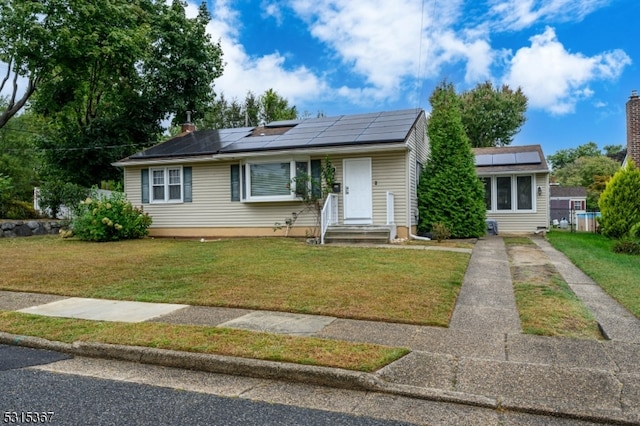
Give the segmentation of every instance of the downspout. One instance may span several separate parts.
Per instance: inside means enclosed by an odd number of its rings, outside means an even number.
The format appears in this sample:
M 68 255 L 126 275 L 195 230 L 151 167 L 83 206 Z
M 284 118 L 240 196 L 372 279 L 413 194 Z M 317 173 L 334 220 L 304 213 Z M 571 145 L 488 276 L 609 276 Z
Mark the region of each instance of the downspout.
M 409 238 L 413 240 L 426 241 L 431 241 L 431 239 L 427 237 L 423 237 L 415 235 L 411 233 L 411 226 L 409 226 Z M 419 214 L 419 210 L 417 209 L 418 214 Z

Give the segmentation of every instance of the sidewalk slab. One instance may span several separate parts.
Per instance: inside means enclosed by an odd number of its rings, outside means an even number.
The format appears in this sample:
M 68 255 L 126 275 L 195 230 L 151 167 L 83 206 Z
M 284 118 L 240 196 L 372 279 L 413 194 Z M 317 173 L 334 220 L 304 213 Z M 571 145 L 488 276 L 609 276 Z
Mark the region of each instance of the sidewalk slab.
M 608 355 L 615 363 L 618 369 L 622 372 L 640 374 L 640 344 L 617 341 L 607 341 L 602 343 Z
M 384 323 L 373 321 L 342 319 L 338 318 L 315 335 L 318 337 L 355 342 L 363 342 L 402 347 L 413 348 L 412 341 L 414 337 L 423 327 L 414 325 L 394 323 Z
M 617 417 L 622 415 L 621 396 L 622 384 L 613 373 L 608 371 L 568 368 L 548 365 L 492 361 L 472 359 L 460 359 L 456 384 L 456 391 L 482 395 L 489 397 L 499 397 L 509 405 L 546 407 L 551 410 L 590 413 Z
M 223 323 L 217 326 L 257 331 L 300 336 L 310 336 L 316 333 L 336 319 L 333 317 L 313 315 L 296 314 L 281 312 L 256 311 L 250 313 Z
M 457 361 L 454 356 L 424 352 L 414 351 L 381 369 L 377 373 L 382 379 L 390 382 L 420 387 L 424 387 L 435 388 L 453 391 L 456 377 Z
M 618 369 L 616 364 L 600 341 L 595 340 L 577 339 L 528 335 L 519 335 L 509 334 L 507 338 L 507 352 L 509 361 L 540 364 L 557 365 L 566 367 L 587 368 L 614 371 Z
M 506 361 L 505 344 L 505 333 L 492 331 L 488 328 L 482 331 L 458 329 L 446 329 L 431 327 L 422 327 L 415 336 L 409 347 L 413 350 L 427 351 L 434 353 L 448 354 L 458 357 L 467 357 L 500 361 Z
M 463 329 L 483 333 L 489 330 L 495 333 L 520 332 L 521 328 L 519 316 L 516 308 L 508 257 L 502 238 L 486 238 L 478 240 L 474 249 L 466 271 L 462 287 L 449 326 L 451 330 Z
M 152 322 L 206 326 L 215 326 L 231 320 L 235 319 L 252 312 L 252 310 L 244 309 L 216 307 L 198 306 L 188 306 L 188 307 L 151 319 Z
M 500 308 L 473 306 L 468 306 L 458 305 L 455 310 L 455 324 L 452 318 L 451 328 L 477 331 L 488 330 L 498 333 L 516 333 L 521 331 L 520 320 L 517 311 L 508 307 Z
M 135 322 L 141 322 L 185 308 L 188 305 L 121 301 L 98 299 L 77 298 L 73 297 L 45 304 L 18 310 L 18 312 L 32 314 L 48 316 L 104 321 Z
M 640 424 L 640 374 L 622 374 L 617 377 L 622 383 L 623 387 L 622 390 L 621 403 L 628 416 L 633 418 L 636 423 Z

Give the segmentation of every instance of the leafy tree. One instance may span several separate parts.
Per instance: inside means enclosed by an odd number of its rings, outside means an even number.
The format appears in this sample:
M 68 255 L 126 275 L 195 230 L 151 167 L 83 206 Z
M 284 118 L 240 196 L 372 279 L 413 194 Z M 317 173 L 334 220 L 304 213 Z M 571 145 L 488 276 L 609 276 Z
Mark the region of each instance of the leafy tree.
M 640 196 L 640 170 L 634 165 L 633 161 L 629 161 L 626 167 L 619 169 L 608 182 L 605 189 L 600 197 L 599 204 L 602 215 L 599 221 L 603 235 L 618 239 L 628 236 L 631 230 L 640 225 Z
M 78 202 L 87 196 L 89 190 L 76 184 L 75 184 L 58 179 L 45 182 L 40 188 L 39 196 L 40 206 L 42 210 L 49 212 L 50 216 L 54 218 L 58 218 L 62 206 L 72 209 Z
M 259 118 L 264 123 L 268 123 L 274 121 L 294 119 L 297 117 L 297 111 L 295 106 L 289 107 L 288 102 L 286 99 L 280 96 L 272 89 L 268 89 L 260 98 L 260 107 Z
M 27 110 L 26 112 L 14 117 L 8 125 L 0 129 L 0 173 L 12 178 L 13 186 L 12 198 L 17 200 L 33 202 L 33 189 L 38 183 L 38 170 L 40 169 L 41 159 L 35 144 L 34 137 L 41 129 L 43 124 L 38 116 Z
M 243 103 L 241 103 L 236 99 L 229 101 L 222 95 L 212 103 L 211 107 L 205 113 L 203 119 L 198 123 L 200 128 L 211 128 L 215 129 L 245 127 L 245 126 L 256 127 L 263 123 L 268 123 L 273 121 L 294 119 L 297 118 L 297 110 L 295 106 L 289 106 L 288 101 L 279 95 L 272 89 L 268 89 L 264 94 L 258 97 L 251 91 L 248 92 Z
M 52 58 L 59 48 L 56 42 L 55 28 L 49 25 L 47 19 L 39 19 L 40 16 L 46 16 L 53 5 L 40 1 L 8 0 L 0 0 L 0 61 L 7 63 L 7 71 L 0 82 L 0 92 L 9 93 L 5 106 L 0 113 L 0 129 L 24 107 L 40 83 L 47 80 L 50 76 L 53 66 Z M 27 87 L 20 87 L 19 78 L 24 78 L 27 82 Z
M 615 156 L 621 152 L 626 150 L 626 147 L 622 145 L 618 144 L 616 145 L 605 145 L 603 149 L 604 149 L 605 153 L 604 155 L 609 156 Z
M 176 0 L 169 4 L 152 0 L 114 0 L 107 2 L 96 0 L 44 0 L 40 2 L 23 2 L 4 0 L 16 13 L 3 15 L 0 20 L 29 23 L 39 37 L 31 36 L 23 42 L 37 52 L 46 51 L 40 62 L 25 53 L 27 49 L 11 50 L 13 63 L 25 64 L 23 74 L 34 73 L 32 63 L 45 63 L 36 72 L 37 89 L 32 98 L 34 109 L 50 120 L 51 126 L 37 144 L 46 152 L 44 158 L 50 175 L 87 186 L 102 180 L 119 179 L 119 172 L 109 164 L 153 142 L 162 131 L 161 122 L 172 115 L 176 121 L 184 120 L 185 110 L 201 110 L 213 100 L 212 81 L 222 74 L 221 47 L 211 41 L 205 30 L 210 18 L 203 2 L 197 18 L 187 19 L 184 10 L 186 3 Z M 12 32 L 1 40 L 21 41 L 19 36 Z M 23 3 L 38 4 L 32 7 L 17 6 Z
M 601 182 L 605 182 L 620 169 L 620 164 L 607 156 L 600 155 L 598 156 L 587 156 L 581 157 L 561 168 L 555 172 L 556 181 L 564 186 L 581 186 L 587 188 L 587 206 L 589 209 L 598 207 L 598 200 L 601 193 L 604 189 Z
M 465 134 L 460 111 L 460 100 L 457 96 L 452 84 L 443 82 L 434 91 L 430 98 L 432 109 L 427 128 L 431 146 L 430 157 L 421 174 L 418 189 L 419 211 L 419 232 L 431 232 L 435 224 L 447 227 L 453 238 L 476 237 L 484 235 L 486 228 L 485 218 L 484 189 L 475 172 L 474 158 L 467 135 Z
M 184 123 L 186 119 L 186 111 L 204 111 L 213 100 L 215 95 L 212 89 L 214 79 L 221 76 L 223 68 L 221 47 L 219 43 L 212 43 L 206 29 L 211 19 L 204 0 L 200 5 L 198 15 L 192 19 L 188 19 L 185 14 L 186 2 L 175 0 L 169 7 L 165 6 L 163 2 L 155 2 L 155 8 L 160 10 L 159 16 L 151 21 L 151 55 L 144 63 L 142 75 L 147 95 L 145 100 L 155 107 L 159 117 L 165 118 L 171 114 L 175 115 L 173 123 Z
M 464 129 L 473 147 L 489 147 L 510 145 L 516 135 L 526 120 L 525 114 L 528 100 L 520 88 L 514 91 L 504 84 L 500 89 L 493 87 L 492 83 L 487 81 L 479 84 L 473 89 L 459 95 L 461 106 L 461 116 Z
M 554 154 L 547 156 L 547 160 L 551 165 L 554 171 L 562 168 L 572 163 L 582 157 L 592 157 L 601 156 L 602 154 L 595 142 L 588 142 L 588 143 L 581 145 L 576 148 L 571 148 L 559 150 Z

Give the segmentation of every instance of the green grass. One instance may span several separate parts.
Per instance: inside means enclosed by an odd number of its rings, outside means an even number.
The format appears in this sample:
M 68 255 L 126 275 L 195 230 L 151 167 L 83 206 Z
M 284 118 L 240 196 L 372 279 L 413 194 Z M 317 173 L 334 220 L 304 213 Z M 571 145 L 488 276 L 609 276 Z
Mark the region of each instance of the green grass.
M 352 247 L 310 246 L 300 240 L 277 238 L 221 240 L 202 243 L 194 240 L 150 239 L 103 243 L 94 243 L 50 237 L 0 239 L 0 257 L 3 261 L 0 289 L 72 296 L 243 308 L 329 315 L 338 317 L 442 326 L 448 325 L 469 259 L 470 254 L 439 251 L 380 249 Z
M 396 348 L 372 344 L 352 343 L 327 339 L 287 336 L 223 328 L 153 323 L 126 323 L 57 318 L 0 311 L 0 330 L 14 334 L 34 336 L 67 343 L 86 341 L 202 353 L 339 368 L 351 370 L 369 372 L 377 370 L 408 353 L 408 349 Z
M 612 248 L 616 242 L 598 234 L 585 233 L 551 232 L 546 235 L 550 243 L 557 249 L 561 251 L 577 266 L 597 283 L 612 297 L 637 317 L 640 318 L 640 256 L 613 253 Z
M 539 261 L 544 258 L 540 249 L 528 238 L 504 238 L 511 263 L 511 272 L 516 303 L 524 333 L 548 336 L 557 336 L 598 339 L 602 338 L 598 325 L 594 317 L 582 302 L 573 292 L 552 264 Z M 518 262 L 520 258 L 525 258 L 526 262 Z

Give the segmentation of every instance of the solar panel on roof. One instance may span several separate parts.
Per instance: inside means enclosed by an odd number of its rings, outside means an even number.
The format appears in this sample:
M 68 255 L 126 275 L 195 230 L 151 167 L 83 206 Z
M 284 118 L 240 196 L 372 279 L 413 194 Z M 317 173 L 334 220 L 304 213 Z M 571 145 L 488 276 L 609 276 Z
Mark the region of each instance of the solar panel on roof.
M 481 154 L 475 156 L 475 162 L 476 166 L 489 166 L 493 165 L 493 156 L 489 154 Z
M 344 116 L 346 117 L 340 119 L 335 125 L 360 125 L 364 124 L 367 125 L 373 121 L 370 117 L 366 117 L 360 116 L 356 117 L 348 116 Z
M 339 144 L 351 143 L 355 139 L 352 137 L 348 137 L 344 135 L 335 134 L 333 135 L 323 135 L 315 138 L 309 141 L 307 145 L 314 146 L 332 145 Z
M 378 141 L 382 142 L 397 141 L 403 141 L 406 135 L 406 132 L 379 132 L 381 133 L 363 134 L 357 137 L 356 140 L 358 142 L 373 142 Z
M 294 126 L 301 123 L 301 120 L 293 119 L 295 120 L 284 120 L 271 122 L 266 124 L 265 127 L 269 128 L 286 127 Z
M 503 153 L 499 154 L 493 154 L 493 165 L 509 165 L 516 164 L 515 159 L 515 154 L 513 153 Z
M 516 153 L 516 164 L 537 164 L 541 163 L 541 159 L 538 151 L 527 151 L 523 152 Z

